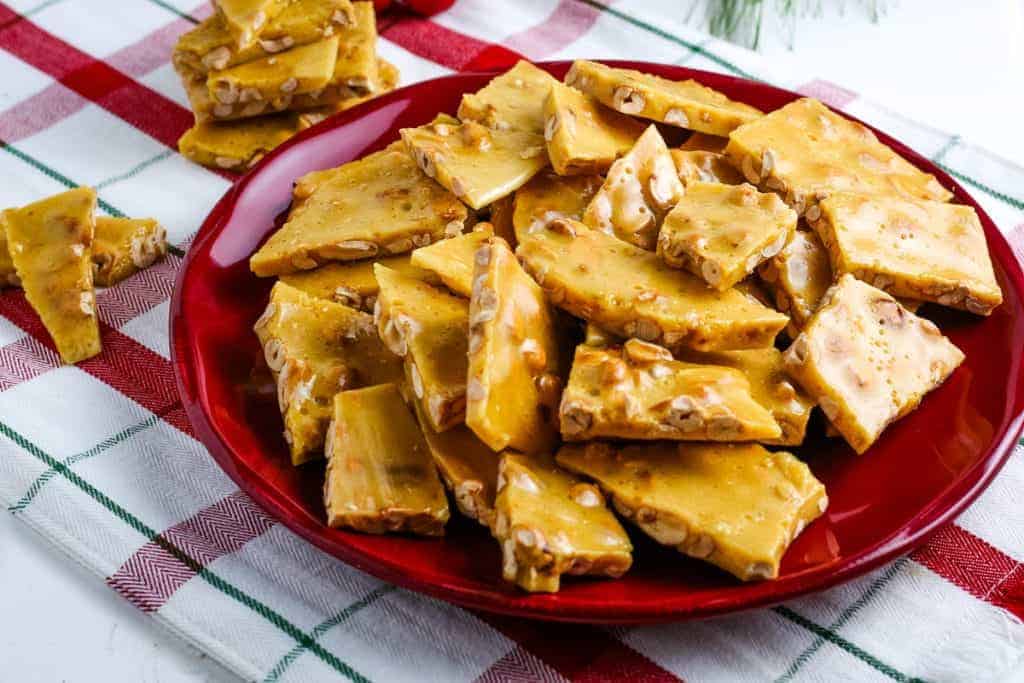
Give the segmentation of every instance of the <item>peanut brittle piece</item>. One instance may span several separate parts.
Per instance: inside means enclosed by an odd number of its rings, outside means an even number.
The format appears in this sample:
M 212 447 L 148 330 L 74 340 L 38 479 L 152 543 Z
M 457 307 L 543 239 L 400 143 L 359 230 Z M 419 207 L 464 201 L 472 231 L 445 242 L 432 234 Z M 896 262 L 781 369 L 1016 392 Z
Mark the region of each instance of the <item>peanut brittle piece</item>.
M 796 229 L 780 252 L 760 265 L 758 271 L 763 283 L 771 291 L 777 308 L 790 316 L 789 332 L 792 337 L 796 336 L 818 307 L 819 302 L 834 281 L 828 255 L 817 236 L 810 230 Z
M 209 74 L 207 78 L 207 88 L 210 96 L 220 105 L 244 107 L 254 102 L 262 107 L 252 115 L 264 114 L 263 104 L 270 102 L 270 107 L 275 110 L 285 109 L 295 95 L 311 92 L 325 87 L 333 75 L 338 54 L 339 40 L 337 36 L 291 49 L 276 55 L 262 58 Z
M 354 308 L 372 313 L 379 289 L 373 269 L 376 262 L 406 276 L 434 284 L 440 284 L 440 280 L 432 272 L 410 265 L 410 254 L 401 254 L 376 260 L 368 260 L 328 263 L 313 270 L 282 275 L 279 280 L 316 297 L 333 301 Z
M 80 187 L 3 213 L 8 251 L 26 297 L 43 322 L 64 362 L 73 364 L 99 354 L 101 350 L 90 255 L 95 232 L 96 192 L 91 188 Z
M 166 255 L 167 250 L 166 231 L 156 220 L 151 218 L 139 219 L 96 216 L 95 221 L 95 232 L 92 248 L 93 280 L 95 285 L 109 287 L 148 267 Z
M 750 184 L 734 185 L 697 182 L 688 186 L 685 194 L 666 217 L 658 237 L 657 252 L 669 265 L 685 269 L 701 278 L 713 288 L 721 291 L 731 288 L 745 278 L 763 261 L 779 253 L 796 227 L 797 215 L 774 193 L 760 193 Z
M 603 183 L 601 176 L 560 176 L 548 169 L 538 174 L 515 193 L 512 221 L 517 243 L 528 232 L 542 228 L 550 221 L 561 218 L 581 220 L 586 208 Z
M 7 287 L 20 287 L 21 283 L 9 251 L 6 234 L 6 225 L 5 212 L 0 211 L 0 289 Z
M 607 444 L 596 444 L 564 446 L 557 455 L 557 463 L 576 473 L 594 479 L 612 500 L 616 509 L 658 543 L 676 548 L 681 553 L 711 563 L 745 581 L 777 578 L 781 559 L 791 543 L 807 525 L 824 513 L 829 503 L 824 485 L 814 477 L 808 466 L 786 451 L 770 452 L 757 444 L 718 444 L 664 443 L 627 446 L 618 450 Z
M 432 428 L 420 402 L 413 401 L 423 434 L 441 478 L 452 494 L 459 512 L 489 528 L 494 521 L 498 466 L 499 460 L 496 454 L 465 425 L 459 425 L 443 432 L 437 432 Z
M 571 88 L 554 81 L 543 105 L 544 131 L 548 154 L 555 172 L 562 175 L 601 174 L 606 173 L 614 161 L 629 150 L 645 129 L 640 122 L 605 107 L 593 99 Z
M 778 438 L 782 434 L 771 414 L 752 398 L 751 387 L 745 375 L 732 367 L 686 363 L 675 360 L 666 348 L 631 338 L 620 347 L 595 348 L 584 345 L 578 346 L 559 410 L 561 433 L 566 440 L 576 441 L 610 437 L 645 440 L 745 441 Z
M 749 181 L 780 194 L 802 216 L 821 199 L 836 192 L 851 191 L 877 195 L 884 194 L 907 198 L 946 201 L 953 195 L 932 176 L 919 170 L 878 140 L 869 129 L 834 112 L 816 100 L 804 97 L 732 132 L 724 153 Z
M 330 260 L 356 260 L 384 254 L 398 254 L 462 232 L 469 211 L 455 197 L 421 173 L 412 159 L 403 151 L 387 149 L 327 171 L 314 172 L 298 180 L 295 189 L 295 200 L 289 217 L 281 229 L 274 233 L 250 259 L 250 268 L 257 276 L 267 276 L 312 269 Z
M 401 362 L 378 339 L 371 315 L 313 296 L 279 281 L 272 289 L 268 306 L 254 326 L 264 352 L 265 359 L 277 383 L 279 407 L 284 420 L 285 438 L 289 445 L 292 462 L 295 466 L 321 457 L 334 395 L 341 390 L 400 380 L 402 376 Z
M 326 448 L 327 465 L 324 498 L 329 526 L 350 528 L 367 533 L 407 532 L 427 536 L 441 536 L 450 515 L 447 500 L 423 434 L 395 384 L 383 384 L 365 388 L 339 392 L 333 400 L 333 417 L 328 434 Z
M 584 212 L 583 223 L 646 249 L 654 250 L 662 220 L 683 195 L 684 190 L 671 155 L 656 128 L 652 124 L 638 139 L 630 151 L 611 165 L 604 183 Z
M 178 148 L 182 155 L 195 163 L 212 168 L 241 171 L 252 167 L 269 152 L 301 130 L 306 127 L 299 115 L 292 113 L 283 113 L 234 121 L 197 123 L 183 134 L 178 141 Z
M 934 324 L 909 312 L 887 293 L 846 274 L 825 294 L 819 308 L 784 355 L 786 370 L 819 404 L 826 416 L 858 453 L 864 453 L 888 425 L 916 408 L 925 394 L 942 384 L 963 360 L 964 354 L 946 338 Z
M 463 422 L 465 417 L 469 315 L 469 305 L 466 300 L 416 279 L 407 277 L 378 264 L 373 271 L 380 287 L 374 314 L 380 337 L 394 353 L 405 359 L 411 386 L 417 400 L 421 402 L 431 427 L 440 433 Z
M 795 446 L 803 443 L 808 422 L 815 402 L 800 389 L 792 384 L 784 368 L 782 352 L 772 346 L 760 349 L 712 352 L 683 352 L 678 355 L 679 360 L 691 363 L 735 368 L 747 378 L 750 386 L 750 395 L 756 402 L 769 411 L 781 430 L 781 436 L 774 438 L 762 438 L 757 440 L 764 444 Z
M 469 345 L 466 423 L 482 441 L 496 452 L 510 447 L 525 453 L 550 449 L 557 438 L 556 411 L 561 384 L 559 362 L 560 357 L 554 313 L 549 307 L 543 291 L 525 272 L 506 243 L 499 238 L 490 238 L 476 251 L 469 314 Z
M 511 129 L 541 135 L 544 130 L 543 104 L 551 85 L 559 82 L 545 71 L 522 59 L 510 70 L 494 78 L 482 89 L 476 93 L 463 95 L 458 112 L 459 120 L 474 121 L 496 130 L 506 130 Z
M 679 148 L 682 151 L 702 151 L 720 154 L 723 152 L 728 142 L 728 137 L 724 137 L 697 132 L 693 132 Z
M 502 454 L 499 467 L 496 521 L 491 531 L 501 545 L 503 558 L 502 577 L 529 592 L 558 592 L 562 574 L 621 577 L 632 565 L 632 545 L 622 526 L 608 508 L 598 488 L 557 467 L 552 456 L 545 454 L 524 455 L 508 451 Z
M 302 110 L 330 105 L 337 105 L 378 93 L 382 90 L 395 88 L 398 77 L 397 68 L 376 56 L 378 33 L 375 15 L 371 2 L 355 2 L 353 6 L 355 22 L 337 31 L 339 50 L 332 75 L 328 84 L 322 90 L 295 95 L 290 105 L 292 109 Z
M 760 110 L 745 104 L 731 100 L 724 95 L 693 80 L 675 81 L 629 69 L 612 68 L 595 62 L 577 60 L 565 77 L 566 84 L 579 89 L 619 112 L 718 136 L 726 136 L 736 127 L 762 117 Z
M 218 71 L 330 37 L 336 29 L 350 25 L 354 22 L 353 4 L 348 0 L 291 0 L 280 14 L 267 22 L 258 39 L 243 48 L 239 48 L 227 26 L 223 15 L 215 13 L 178 39 L 172 58 L 175 69 L 185 78 L 200 78 L 212 71 Z
M 908 201 L 897 198 L 836 193 L 819 203 L 820 215 L 812 224 L 828 252 L 833 271 L 838 274 L 850 273 L 894 295 L 933 302 L 987 316 L 1002 302 L 1002 292 L 995 278 L 982 226 L 975 210 L 970 206 L 926 201 Z
M 704 151 L 692 151 L 680 149 L 670 150 L 680 180 L 685 187 L 697 182 L 714 183 L 721 183 L 731 185 L 738 185 L 744 182 L 742 174 L 732 166 L 725 156 L 719 153 Z
M 489 222 L 475 224 L 473 231 L 412 251 L 410 264 L 434 273 L 452 291 L 469 299 L 473 283 L 474 257 L 478 248 L 493 235 L 493 228 Z
M 293 102 L 293 107 L 301 109 L 299 119 L 304 128 L 315 125 L 332 115 L 345 111 L 390 91 L 394 90 L 398 84 L 400 74 L 398 68 L 385 60 L 378 58 L 377 63 L 378 75 L 372 92 L 365 95 L 335 95 L 335 90 L 330 86 L 317 97 L 303 95 Z M 306 104 L 313 106 L 313 108 L 305 109 Z
M 671 349 L 720 350 L 770 347 L 778 332 L 786 326 L 787 317 L 761 304 L 756 298 L 734 288 L 721 292 L 709 289 L 702 281 L 686 272 L 671 268 L 656 255 L 573 221 L 556 219 L 546 227 L 522 237 L 517 252 L 527 270 L 546 291 L 551 302 L 575 316 L 597 324 L 611 333 L 662 344 Z
M 218 13 L 223 19 L 225 26 L 234 39 L 236 45 L 243 47 L 247 46 L 256 40 L 261 34 L 268 22 L 281 13 L 288 4 L 289 0 L 213 0 L 213 4 Z
M 478 210 L 515 191 L 547 165 L 543 137 L 534 133 L 517 130 L 491 130 L 471 120 L 458 125 L 441 127 L 433 125 L 401 129 L 401 137 L 425 174 L 433 178 L 472 208 Z

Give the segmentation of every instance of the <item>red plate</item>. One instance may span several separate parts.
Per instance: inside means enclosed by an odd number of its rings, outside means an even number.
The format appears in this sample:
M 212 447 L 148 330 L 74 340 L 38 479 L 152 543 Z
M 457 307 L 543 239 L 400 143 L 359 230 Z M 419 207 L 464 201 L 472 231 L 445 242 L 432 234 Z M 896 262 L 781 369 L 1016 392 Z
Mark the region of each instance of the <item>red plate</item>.
M 1021 427 L 1024 278 L 1008 244 L 986 214 L 952 178 L 898 142 L 879 132 L 879 138 L 956 193 L 957 201 L 974 206 L 981 217 L 1006 302 L 986 319 L 934 309 L 942 328 L 967 355 L 965 363 L 911 415 L 894 425 L 868 453 L 858 457 L 837 441 L 819 440 L 798 450 L 829 490 L 831 507 L 789 548 L 778 581 L 743 584 L 715 569 L 662 548 L 634 533 L 637 549 L 634 568 L 620 581 L 567 578 L 557 595 L 527 595 L 501 582 L 498 545 L 478 525 L 454 517 L 444 540 L 364 535 L 327 528 L 321 499 L 322 463 L 293 468 L 289 463 L 276 401 L 252 326 L 264 307 L 272 281 L 251 275 L 247 261 L 289 207 L 293 180 L 309 171 L 336 166 L 379 149 L 398 138 L 398 129 L 425 123 L 439 111 L 455 113 L 462 93 L 480 89 L 494 74 L 466 74 L 447 77 L 403 88 L 335 117 L 300 134 L 270 155 L 223 197 L 202 226 L 178 276 L 171 309 L 172 351 L 180 393 L 196 433 L 228 475 L 274 517 L 325 551 L 382 579 L 469 607 L 541 619 L 598 622 L 637 622 L 701 617 L 774 603 L 846 581 L 910 550 L 964 509 L 988 485 L 1011 451 Z M 761 83 L 673 66 L 618 61 L 615 65 L 630 67 L 676 79 L 694 78 L 734 99 L 771 111 L 799 96 Z M 561 79 L 569 62 L 540 65 Z

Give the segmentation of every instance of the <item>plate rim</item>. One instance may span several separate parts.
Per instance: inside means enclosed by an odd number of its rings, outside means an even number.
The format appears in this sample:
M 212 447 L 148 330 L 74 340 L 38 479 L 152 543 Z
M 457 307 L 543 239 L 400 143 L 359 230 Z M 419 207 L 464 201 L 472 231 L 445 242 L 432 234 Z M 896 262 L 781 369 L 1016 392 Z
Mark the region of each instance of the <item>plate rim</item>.
M 467 76 L 495 76 L 503 69 L 454 73 L 404 86 L 332 117 L 300 133 L 276 148 L 229 188 L 211 210 L 194 237 L 175 278 L 168 319 L 171 361 L 180 398 L 197 438 L 232 481 L 275 519 L 321 550 L 380 579 L 468 608 L 494 613 L 541 620 L 567 622 L 633 624 L 697 619 L 770 606 L 847 582 L 919 546 L 943 526 L 952 521 L 986 489 L 1008 460 L 1024 425 L 1024 407 L 1009 420 L 983 455 L 955 481 L 897 530 L 829 570 L 829 565 L 821 565 L 787 577 L 786 583 L 736 584 L 771 587 L 752 597 L 719 599 L 708 605 L 682 606 L 670 598 L 661 604 L 622 609 L 619 605 L 594 604 L 589 607 L 547 603 L 542 595 L 497 595 L 491 591 L 440 583 L 402 572 L 401 562 L 381 562 L 321 533 L 321 529 L 295 516 L 251 468 L 235 458 L 205 410 L 196 388 L 203 381 L 186 342 L 188 325 L 182 311 L 182 294 L 194 257 L 206 242 L 220 234 L 231 208 L 248 185 L 281 154 L 329 130 L 346 125 L 416 89 L 423 89 L 438 81 L 459 80 Z M 824 102 L 830 109 L 867 127 L 912 164 L 935 175 L 942 185 L 953 190 L 955 199 L 976 209 L 981 220 L 990 252 L 998 259 L 1010 284 L 1024 301 L 1024 272 L 1005 236 L 975 199 L 944 169 L 880 130 Z M 638 69 L 651 68 L 671 70 L 686 78 L 734 81 L 798 99 L 802 94 L 762 82 L 683 66 L 644 61 L 594 59 L 610 66 Z M 531 62 L 541 68 L 565 68 L 574 60 Z M 1024 390 L 1024 369 L 1018 367 L 1017 394 Z

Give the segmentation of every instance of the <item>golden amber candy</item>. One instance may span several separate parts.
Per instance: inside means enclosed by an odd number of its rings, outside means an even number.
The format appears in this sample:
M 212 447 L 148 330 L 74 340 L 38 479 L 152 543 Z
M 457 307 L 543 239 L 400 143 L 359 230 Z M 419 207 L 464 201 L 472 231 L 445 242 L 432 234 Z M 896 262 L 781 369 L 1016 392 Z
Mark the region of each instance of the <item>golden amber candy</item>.
M 339 392 L 333 402 L 333 416 L 326 444 L 327 469 L 324 496 L 328 525 L 332 527 L 346 527 L 368 533 L 407 532 L 420 535 L 441 536 L 450 515 L 446 497 L 426 442 L 417 422 L 394 383 Z
M 670 152 L 674 161 L 680 181 L 687 187 L 695 182 L 720 183 L 731 185 L 739 185 L 745 180 L 740 172 L 722 154 L 705 151 L 691 151 L 673 148 Z
M 636 120 L 605 107 L 595 100 L 570 87 L 554 82 L 544 102 L 543 114 L 545 123 L 544 132 L 549 157 L 553 168 L 560 175 L 604 174 L 616 159 L 632 148 L 636 140 L 644 131 L 643 125 Z
M 556 462 L 572 471 L 595 480 L 611 498 L 617 511 L 659 543 L 717 566 L 744 581 L 777 578 L 782 555 L 796 537 L 827 509 L 828 501 L 824 485 L 815 478 L 806 465 L 787 452 L 770 452 L 757 444 L 656 443 L 615 448 L 607 444 L 566 445 L 558 453 Z
M 373 270 L 374 264 L 378 263 L 406 276 L 434 284 L 440 284 L 440 280 L 432 272 L 410 265 L 410 254 L 401 254 L 375 260 L 366 260 L 328 263 L 313 270 L 287 274 L 280 276 L 281 281 L 319 298 L 330 300 L 354 308 L 372 313 L 379 288 Z
M 496 130 L 516 130 L 541 135 L 544 130 L 543 106 L 545 97 L 552 85 L 558 83 L 550 74 L 526 61 L 519 61 L 512 69 L 496 77 L 486 86 L 475 94 L 464 94 L 458 111 L 459 120 L 474 121 Z
M 288 4 L 289 0 L 214 0 L 213 5 L 218 14 L 222 17 L 226 29 L 234 39 L 235 44 L 240 47 L 246 47 L 256 40 L 266 27 L 268 22 L 280 14 Z
M 621 577 L 632 565 L 632 544 L 618 521 L 608 508 L 598 488 L 577 478 L 556 466 L 552 457 L 546 454 L 523 455 L 507 450 L 501 457 L 498 481 L 497 512 L 492 532 L 501 545 L 503 559 L 502 576 L 529 592 L 558 592 L 562 574 Z
M 95 221 L 95 234 L 92 246 L 93 280 L 95 285 L 109 287 L 148 267 L 167 254 L 166 230 L 153 218 L 139 219 L 96 216 Z
M 546 169 L 537 175 L 516 192 L 514 196 L 512 221 L 517 243 L 527 233 L 541 229 L 551 221 L 560 218 L 564 219 L 581 220 L 584 211 L 603 183 L 601 176 L 560 176 Z
M 728 137 L 716 136 L 698 132 L 693 132 L 680 147 L 679 150 L 684 151 L 701 151 L 721 154 L 724 150 L 728 142 Z
M 473 284 L 474 255 L 479 247 L 493 235 L 491 223 L 477 223 L 472 231 L 413 251 L 411 257 L 412 265 L 433 273 L 452 291 L 469 299 Z

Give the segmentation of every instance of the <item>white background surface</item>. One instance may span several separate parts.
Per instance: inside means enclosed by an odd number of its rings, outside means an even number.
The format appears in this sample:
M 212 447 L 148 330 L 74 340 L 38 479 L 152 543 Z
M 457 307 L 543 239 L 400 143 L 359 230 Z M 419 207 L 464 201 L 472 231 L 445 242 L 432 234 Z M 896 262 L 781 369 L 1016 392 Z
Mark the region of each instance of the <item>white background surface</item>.
M 824 17 L 798 20 L 792 54 L 781 36 L 771 33 L 762 41 L 762 52 L 768 56 L 787 54 L 803 62 L 806 73 L 838 83 L 907 116 L 954 133 L 1020 163 L 1024 163 L 1024 0 L 982 0 L 966 3 L 955 0 L 907 0 L 883 3 L 889 6 L 879 25 L 873 24 L 858 3 L 848 0 L 845 16 L 830 8 L 838 3 L 826 0 Z M 96 579 L 44 543 L 9 514 L 0 514 L 0 613 L 6 621 L 0 636 L 0 681 L 124 681 L 177 683 L 234 680 L 233 676 L 194 651 L 117 596 Z M 618 6 L 628 12 L 628 1 Z

